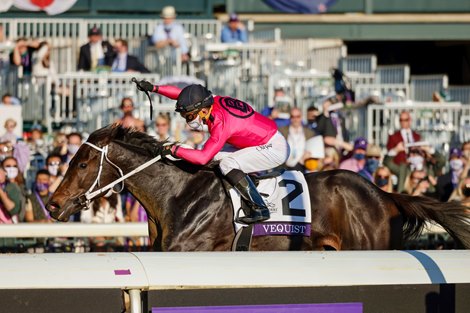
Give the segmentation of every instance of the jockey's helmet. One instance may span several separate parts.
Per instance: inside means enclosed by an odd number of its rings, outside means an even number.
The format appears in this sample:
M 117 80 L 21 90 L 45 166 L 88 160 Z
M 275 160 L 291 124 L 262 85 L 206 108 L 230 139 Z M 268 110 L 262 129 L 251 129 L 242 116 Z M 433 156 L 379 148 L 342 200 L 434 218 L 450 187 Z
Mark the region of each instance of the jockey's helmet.
M 203 86 L 199 84 L 193 84 L 184 88 L 179 95 L 176 103 L 176 107 L 175 111 L 181 113 L 185 113 L 194 111 L 198 111 L 205 107 L 210 107 L 214 102 L 212 94 L 208 89 Z

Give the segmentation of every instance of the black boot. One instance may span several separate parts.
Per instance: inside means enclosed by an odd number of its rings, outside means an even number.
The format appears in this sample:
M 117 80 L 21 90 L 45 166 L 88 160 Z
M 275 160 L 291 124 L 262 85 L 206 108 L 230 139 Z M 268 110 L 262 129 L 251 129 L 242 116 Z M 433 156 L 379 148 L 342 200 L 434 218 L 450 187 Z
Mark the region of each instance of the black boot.
M 250 208 L 249 214 L 243 217 L 237 218 L 236 222 L 247 224 L 250 224 L 259 222 L 264 221 L 270 218 L 270 213 L 262 197 L 257 190 L 255 185 L 249 176 L 242 171 L 237 169 L 233 169 L 226 175 L 228 180 L 240 194 L 243 199 L 247 201 Z

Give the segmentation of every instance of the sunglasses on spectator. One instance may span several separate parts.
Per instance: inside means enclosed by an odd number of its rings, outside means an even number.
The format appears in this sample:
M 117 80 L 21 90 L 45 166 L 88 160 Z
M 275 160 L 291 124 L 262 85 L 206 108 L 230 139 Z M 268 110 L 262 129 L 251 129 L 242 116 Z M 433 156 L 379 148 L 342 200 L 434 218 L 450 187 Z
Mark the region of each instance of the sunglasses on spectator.
M 389 176 L 385 176 L 377 175 L 377 178 L 382 179 L 389 179 Z

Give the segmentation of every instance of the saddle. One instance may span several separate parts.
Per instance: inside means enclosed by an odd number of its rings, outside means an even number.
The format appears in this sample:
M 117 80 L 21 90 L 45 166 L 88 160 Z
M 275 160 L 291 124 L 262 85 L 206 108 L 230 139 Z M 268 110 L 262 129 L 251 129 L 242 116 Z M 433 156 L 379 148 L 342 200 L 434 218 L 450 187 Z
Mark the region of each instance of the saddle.
M 269 220 L 259 223 L 248 225 L 244 225 L 233 222 L 237 234 L 232 245 L 232 249 L 238 251 L 248 251 L 253 236 L 272 236 L 276 235 L 291 236 L 310 236 L 311 220 L 311 212 L 310 197 L 305 177 L 301 172 L 295 171 L 290 171 L 280 170 L 271 172 L 265 175 L 261 175 L 249 174 L 270 211 L 271 217 Z M 241 213 L 247 208 L 247 204 L 224 178 L 223 183 L 225 188 L 232 201 L 234 213 L 234 221 L 236 216 Z

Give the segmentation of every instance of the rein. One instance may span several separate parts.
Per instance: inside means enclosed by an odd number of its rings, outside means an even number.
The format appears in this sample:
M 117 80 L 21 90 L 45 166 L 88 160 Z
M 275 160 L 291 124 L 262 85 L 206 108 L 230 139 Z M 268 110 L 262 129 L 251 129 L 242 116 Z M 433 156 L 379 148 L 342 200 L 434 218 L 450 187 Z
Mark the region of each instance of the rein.
M 94 182 L 88 190 L 83 194 L 78 197 L 79 204 L 87 208 L 88 208 L 94 198 L 98 195 L 102 193 L 112 189 L 115 185 L 121 182 L 148 167 L 161 159 L 161 155 L 160 155 L 142 164 L 130 172 L 124 175 L 122 170 L 108 158 L 108 150 L 109 144 L 101 148 L 89 142 L 83 142 L 96 150 L 101 151 L 100 163 L 99 167 L 98 174 Z M 105 160 L 118 170 L 121 177 L 117 179 L 105 186 L 99 189 L 92 191 L 96 186 L 100 187 L 100 183 L 99 183 L 102 171 L 104 160 Z M 121 192 L 124 188 L 124 182 L 119 191 L 115 192 L 117 193 Z

